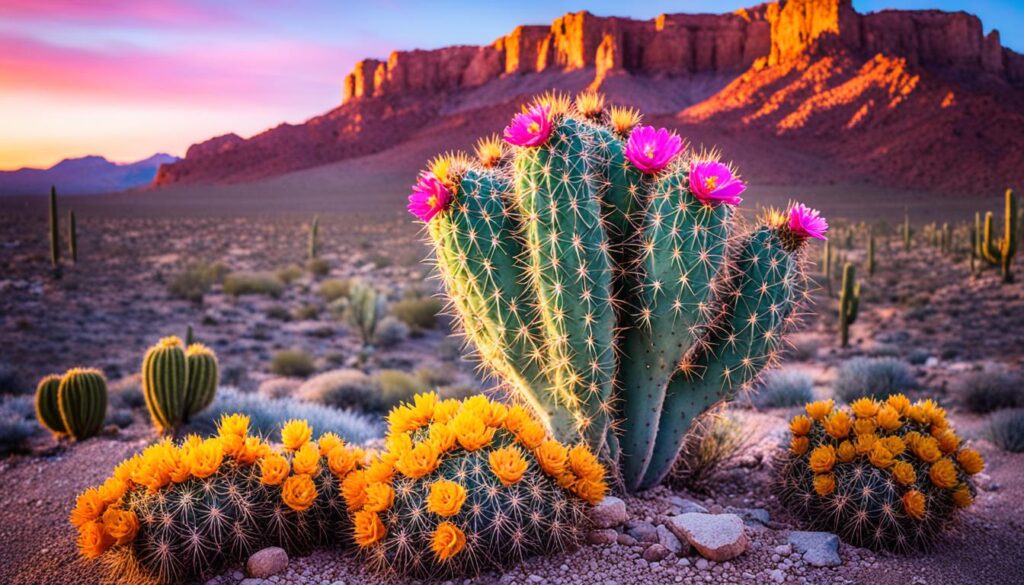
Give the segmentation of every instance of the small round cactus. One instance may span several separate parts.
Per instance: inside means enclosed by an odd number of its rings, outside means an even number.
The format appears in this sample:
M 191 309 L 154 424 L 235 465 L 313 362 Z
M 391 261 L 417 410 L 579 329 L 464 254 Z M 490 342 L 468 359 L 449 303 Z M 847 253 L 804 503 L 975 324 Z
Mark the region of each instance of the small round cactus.
M 219 366 L 217 358 L 214 352 L 206 346 L 199 343 L 193 343 L 187 347 L 185 352 L 187 375 L 187 406 L 186 419 L 200 412 L 212 403 L 219 381 Z
M 541 423 L 521 406 L 508 407 L 478 395 L 462 401 L 440 399 L 432 393 L 416 395 L 412 404 L 399 406 L 389 414 L 390 431 L 384 450 L 364 470 L 351 473 L 342 484 L 342 493 L 353 518 L 355 543 L 366 552 L 371 564 L 382 574 L 429 579 L 443 579 L 506 566 L 528 556 L 564 550 L 579 540 L 586 502 L 596 503 L 606 494 L 605 470 L 586 445 L 566 446 L 550 438 Z
M 37 387 L 35 397 L 35 410 L 37 419 L 42 426 L 57 436 L 65 435 L 67 432 L 60 414 L 58 399 L 58 391 L 62 377 L 58 375 L 48 375 L 41 379 Z
M 328 432 L 312 443 L 312 430 L 305 421 L 290 421 L 282 430 L 285 446 L 279 450 L 261 438 L 248 435 L 248 416 L 226 414 L 220 422 L 217 436 L 204 439 L 191 434 L 177 445 L 167 438 L 119 464 L 105 482 L 80 494 L 69 519 L 79 532 L 78 544 L 82 556 L 102 559 L 119 582 L 185 582 L 208 575 L 264 546 L 279 546 L 292 552 L 308 550 L 348 531 L 348 517 L 339 490 L 344 477 L 363 466 L 364 454 Z
M 102 428 L 106 415 L 108 396 L 106 379 L 101 371 L 90 368 L 74 368 L 64 373 L 57 390 L 57 404 L 63 426 L 68 435 L 77 440 L 88 438 L 98 434 Z
M 162 432 L 172 431 L 212 403 L 219 380 L 219 368 L 216 356 L 212 350 L 202 344 L 194 343 L 185 348 L 180 338 L 172 336 L 162 339 L 145 354 L 142 367 L 143 394 L 154 425 Z
M 913 403 L 899 393 L 880 401 L 865 397 L 852 402 L 849 409 L 835 408 L 832 400 L 809 403 L 804 414 L 794 417 L 790 423 L 791 441 L 779 459 L 778 491 L 783 504 L 814 527 L 837 533 L 850 544 L 879 550 L 904 551 L 927 548 L 956 516 L 957 510 L 971 505 L 976 491 L 972 476 L 981 471 L 985 464 L 979 452 L 965 447 L 947 421 L 945 411 L 930 399 Z

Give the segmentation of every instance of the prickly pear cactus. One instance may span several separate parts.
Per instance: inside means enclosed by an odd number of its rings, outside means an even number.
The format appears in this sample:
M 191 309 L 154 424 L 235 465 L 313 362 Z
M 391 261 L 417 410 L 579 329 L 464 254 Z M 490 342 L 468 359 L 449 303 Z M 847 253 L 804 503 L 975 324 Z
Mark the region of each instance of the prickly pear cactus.
M 421 176 L 410 197 L 409 210 L 426 223 L 441 277 L 465 334 L 489 369 L 532 407 L 558 439 L 571 443 L 582 436 L 593 450 L 616 462 L 617 471 L 629 491 L 657 485 L 668 473 L 692 421 L 715 403 L 730 397 L 772 361 L 804 288 L 798 255 L 806 238 L 823 238 L 828 225 L 814 211 L 797 204 L 785 213 L 768 213 L 752 230 L 738 230 L 734 209 L 745 187 L 730 167 L 718 162 L 713 154 L 687 149 L 681 138 L 665 130 L 640 125 L 637 111 L 606 107 L 600 95 L 584 94 L 573 104 L 564 96 L 547 95 L 514 119 L 503 137 L 481 141 L 475 161 L 460 153 L 437 158 Z

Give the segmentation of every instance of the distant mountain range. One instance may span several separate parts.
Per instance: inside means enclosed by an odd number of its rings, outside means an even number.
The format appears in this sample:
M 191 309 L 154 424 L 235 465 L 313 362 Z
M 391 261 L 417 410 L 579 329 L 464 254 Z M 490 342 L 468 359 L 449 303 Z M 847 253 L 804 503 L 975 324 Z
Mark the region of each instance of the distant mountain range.
M 101 156 L 88 156 L 77 158 L 66 159 L 47 169 L 25 168 L 12 171 L 0 171 L 0 195 L 48 194 L 51 185 L 56 186 L 59 194 L 88 194 L 118 192 L 148 185 L 154 180 L 158 169 L 162 164 L 171 164 L 179 160 L 177 157 L 163 153 L 159 153 L 138 162 L 120 164 L 112 162 Z

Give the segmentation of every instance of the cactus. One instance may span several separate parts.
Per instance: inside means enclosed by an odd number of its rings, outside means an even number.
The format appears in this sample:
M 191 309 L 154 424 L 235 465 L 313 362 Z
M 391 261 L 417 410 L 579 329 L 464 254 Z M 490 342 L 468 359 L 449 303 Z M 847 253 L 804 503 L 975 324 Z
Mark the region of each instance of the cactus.
M 856 279 L 856 270 L 854 265 L 848 263 L 844 265 L 842 287 L 840 292 L 838 308 L 839 316 L 840 346 L 846 348 L 849 342 L 849 328 L 856 320 L 858 315 L 860 295 L 860 284 Z
M 970 252 L 970 267 L 972 275 L 976 275 L 980 272 L 981 251 L 980 253 L 981 239 L 982 235 L 980 213 L 976 212 L 974 218 L 974 224 L 970 231 L 970 240 L 969 244 Z
M 349 297 L 349 303 L 345 313 L 350 324 L 357 329 L 363 342 L 364 346 L 371 346 L 376 336 L 377 326 L 384 313 L 383 300 L 377 290 L 370 285 L 359 282 L 352 286 Z
M 317 444 L 310 441 L 312 430 L 305 421 L 290 421 L 281 432 L 286 448 L 277 450 L 261 438 L 248 435 L 248 416 L 226 414 L 220 421 L 218 436 L 204 439 L 192 434 L 177 445 L 166 438 L 118 465 L 109 480 L 80 494 L 69 519 L 79 532 L 79 553 L 88 558 L 101 558 L 113 578 L 145 582 L 170 583 L 201 581 L 230 564 L 247 558 L 248 554 L 267 546 L 279 546 L 293 553 L 305 553 L 315 546 L 334 541 L 337 535 L 349 532 L 350 526 L 339 491 L 343 479 L 352 471 L 361 467 L 364 455 L 331 434 L 321 435 Z
M 68 219 L 68 238 L 69 254 L 73 264 L 77 263 L 78 251 L 77 243 L 76 220 L 75 214 L 73 210 L 69 210 Z
M 88 368 L 73 368 L 65 373 L 61 379 L 57 392 L 57 405 L 63 426 L 67 434 L 75 440 L 80 440 L 94 436 L 102 429 L 106 414 L 108 396 L 106 379 L 99 370 Z
M 909 220 L 909 216 L 905 209 L 904 219 L 902 227 L 902 233 L 904 248 L 907 252 L 911 249 L 912 243 L 912 229 Z
M 993 216 L 991 212 L 986 212 L 982 241 L 980 247 L 981 255 L 989 263 L 1000 268 L 1004 283 L 1009 283 L 1013 281 L 1012 266 L 1017 247 L 1017 202 L 1011 189 L 1007 189 L 1005 193 L 1004 222 L 1003 238 L 995 239 L 994 233 Z
M 187 377 L 187 407 L 184 419 L 186 420 L 212 404 L 219 381 L 219 369 L 217 357 L 211 349 L 199 343 L 194 343 L 187 346 L 185 353 Z
M 804 293 L 799 251 L 808 236 L 791 217 L 772 212 L 746 234 L 735 233 L 733 208 L 743 187 L 729 169 L 705 153 L 685 152 L 678 138 L 650 127 L 634 128 L 639 116 L 630 110 L 598 108 L 599 100 L 582 97 L 575 108 L 562 96 L 546 96 L 505 129 L 512 150 L 493 140 L 481 143 L 479 162 L 460 154 L 437 158 L 420 178 L 410 199 L 410 210 L 426 222 L 441 276 L 465 335 L 475 346 L 483 362 L 537 412 L 546 427 L 560 440 L 571 443 L 581 436 L 592 449 L 614 462 L 629 491 L 655 486 L 670 470 L 693 418 L 753 379 L 776 355 L 783 331 Z
M 521 406 L 508 407 L 478 395 L 462 401 L 438 399 L 434 393 L 416 395 L 412 403 L 399 406 L 389 414 L 390 429 L 385 449 L 364 471 L 352 473 L 340 488 L 354 519 L 355 541 L 382 577 L 397 576 L 429 580 L 449 579 L 510 566 L 528 556 L 558 552 L 575 545 L 582 535 L 585 502 L 597 503 L 606 493 L 604 468 L 584 445 L 566 446 L 546 436 L 543 426 Z
M 970 505 L 976 492 L 972 476 L 980 472 L 985 464 L 978 451 L 962 447 L 960 439 L 946 421 L 944 410 L 930 400 L 913 403 L 899 393 L 880 402 L 866 397 L 852 402 L 850 409 L 835 409 L 831 400 L 808 404 L 806 414 L 791 419 L 789 448 L 777 458 L 777 490 L 781 503 L 815 529 L 833 532 L 854 546 L 902 552 L 929 547 L 944 528 L 954 522 L 957 511 Z
M 35 395 L 35 407 L 36 417 L 41 426 L 52 432 L 56 436 L 61 436 L 67 434 L 59 408 L 58 393 L 61 380 L 61 375 L 48 375 L 41 379 L 37 387 Z
M 869 276 L 873 276 L 876 268 L 876 250 L 874 234 L 870 232 L 867 246 L 866 257 L 867 271 Z
M 49 200 L 49 234 L 51 258 L 51 264 L 56 274 L 59 274 L 60 264 L 60 247 L 59 224 L 57 197 L 56 189 L 52 185 Z
M 317 259 L 318 252 L 319 216 L 314 216 L 309 229 L 308 250 L 309 262 Z
M 186 347 L 193 345 L 196 341 L 194 334 L 193 325 L 189 324 L 186 329 L 185 342 Z

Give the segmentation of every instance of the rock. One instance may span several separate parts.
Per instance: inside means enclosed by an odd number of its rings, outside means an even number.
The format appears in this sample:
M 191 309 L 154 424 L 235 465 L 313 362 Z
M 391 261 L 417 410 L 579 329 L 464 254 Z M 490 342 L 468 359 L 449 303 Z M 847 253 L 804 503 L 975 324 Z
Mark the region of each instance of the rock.
M 637 540 L 633 537 L 626 533 L 618 534 L 617 539 L 618 544 L 625 546 L 632 546 L 637 544 Z
M 708 511 L 706 507 L 695 501 L 672 495 L 668 500 L 671 504 L 680 510 L 683 514 L 692 512 L 703 513 L 707 513 Z
M 658 542 L 658 533 L 656 528 L 650 523 L 641 521 L 630 521 L 626 523 L 626 533 L 636 539 L 637 541 L 650 544 Z
M 802 554 L 804 561 L 816 567 L 832 567 L 841 565 L 842 561 L 838 552 L 839 540 L 837 535 L 826 532 L 795 531 L 789 534 L 788 541 L 796 552 Z
M 651 562 L 659 562 L 672 554 L 670 550 L 661 544 L 655 543 L 647 547 L 644 552 L 643 555 L 644 560 Z
M 587 543 L 595 545 L 602 545 L 613 544 L 617 542 L 618 534 L 616 530 L 609 528 L 605 529 L 598 529 L 590 531 L 587 536 Z
M 752 525 L 768 526 L 770 522 L 770 515 L 768 511 L 762 508 L 741 508 L 737 509 L 729 509 L 729 511 L 735 513 L 743 518 L 745 524 Z
M 705 558 L 719 562 L 732 559 L 746 551 L 749 541 L 741 518 L 733 514 L 722 514 L 684 513 L 670 518 L 668 527 L 678 537 L 687 541 Z
M 589 510 L 589 516 L 595 528 L 611 528 L 619 525 L 625 522 L 628 517 L 625 504 L 621 499 L 613 496 L 606 496 L 603 500 Z
M 658 543 L 677 556 L 683 556 L 689 551 L 689 547 L 688 543 L 684 545 L 675 534 L 664 525 L 657 526 Z
M 769 572 L 769 576 L 775 583 L 784 583 L 786 576 L 783 570 L 777 569 L 773 569 Z
M 252 577 L 265 578 L 282 572 L 287 568 L 289 560 L 287 553 L 284 549 L 276 547 L 269 547 L 260 550 L 252 554 L 247 561 L 246 568 L 248 575 Z

